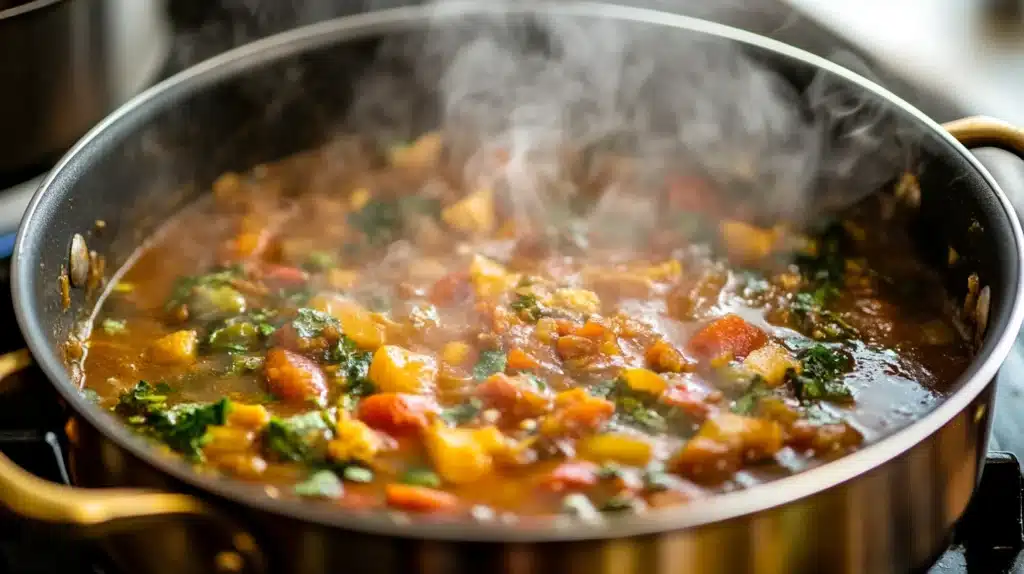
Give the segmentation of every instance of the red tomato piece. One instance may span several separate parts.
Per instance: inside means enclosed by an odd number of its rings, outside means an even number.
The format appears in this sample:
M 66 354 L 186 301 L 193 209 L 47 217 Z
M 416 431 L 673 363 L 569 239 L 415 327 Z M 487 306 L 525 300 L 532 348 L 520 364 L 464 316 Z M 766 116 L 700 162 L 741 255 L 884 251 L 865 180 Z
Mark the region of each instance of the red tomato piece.
M 567 490 L 584 488 L 595 485 L 598 481 L 599 466 L 594 463 L 586 461 L 564 462 L 558 466 L 548 475 L 543 479 L 542 486 L 554 492 L 561 492 Z
M 689 351 L 698 357 L 707 360 L 730 354 L 736 359 L 741 359 L 751 352 L 765 345 L 768 340 L 767 335 L 759 328 L 749 323 L 736 314 L 729 314 L 706 325 L 691 338 L 687 346 Z
M 358 412 L 358 418 L 371 427 L 395 436 L 400 436 L 415 433 L 427 427 L 429 423 L 427 414 L 436 411 L 437 407 L 429 398 L 417 395 L 401 393 L 378 393 L 365 398 L 359 403 Z

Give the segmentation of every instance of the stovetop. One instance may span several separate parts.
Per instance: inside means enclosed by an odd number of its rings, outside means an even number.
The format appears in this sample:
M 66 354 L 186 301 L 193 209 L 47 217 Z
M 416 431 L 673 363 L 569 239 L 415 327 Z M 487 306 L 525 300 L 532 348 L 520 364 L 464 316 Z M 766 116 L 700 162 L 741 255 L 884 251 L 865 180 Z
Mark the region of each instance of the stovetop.
M 968 511 L 956 529 L 953 543 L 927 574 L 1024 573 L 1024 526 L 1022 510 L 1024 480 L 1018 458 L 1024 456 L 1024 339 L 1019 339 L 999 376 L 998 396 L 990 454 L 980 484 Z M 176 36 L 164 76 L 239 44 L 289 27 L 354 11 L 360 3 L 331 0 L 225 0 L 188 2 L 179 0 L 168 4 Z M 716 4 L 699 2 L 668 3 L 663 0 L 637 0 L 643 4 L 663 9 L 685 6 L 688 13 L 716 19 L 774 37 L 828 57 L 841 56 L 843 64 L 857 63 L 858 71 L 872 70 L 875 79 L 941 122 L 976 111 L 920 89 L 909 79 L 883 72 L 860 52 L 811 20 L 789 10 L 776 0 L 751 0 L 735 11 L 699 9 Z M 48 480 L 67 483 L 61 413 L 48 395 L 40 392 L 31 375 L 0 383 L 0 449 L 24 468 Z M 15 520 L 0 515 L 0 574 L 118 574 L 96 549 L 85 543 L 54 540 L 52 536 L 24 528 Z M 13 230 L 36 182 L 29 182 L 17 189 L 0 192 L 0 294 L 8 293 L 10 252 L 13 244 Z M 1020 164 L 997 153 L 978 154 L 1012 198 L 1024 198 L 1024 170 Z M 5 295 L 0 296 L 0 323 L 9 327 L 0 331 L 0 353 L 19 348 L 23 343 L 14 322 L 11 300 Z M 401 4 L 402 0 L 375 0 L 374 6 Z

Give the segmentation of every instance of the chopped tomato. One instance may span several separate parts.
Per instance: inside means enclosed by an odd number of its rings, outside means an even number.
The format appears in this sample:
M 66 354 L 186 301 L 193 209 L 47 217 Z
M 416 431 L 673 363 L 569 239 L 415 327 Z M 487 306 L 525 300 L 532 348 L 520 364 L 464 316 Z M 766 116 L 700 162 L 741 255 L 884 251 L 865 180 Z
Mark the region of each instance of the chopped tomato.
M 308 274 L 303 270 L 296 267 L 271 264 L 264 264 L 263 275 L 264 279 L 270 282 L 278 284 L 291 286 L 304 284 L 308 279 Z
M 310 359 L 302 355 L 280 348 L 274 348 L 267 353 L 265 364 L 265 374 L 270 392 L 283 400 L 293 402 L 302 402 L 310 400 L 321 400 L 325 398 L 327 393 L 327 384 L 325 376 L 318 365 Z
M 559 492 L 572 489 L 578 489 L 592 486 L 598 482 L 598 474 L 599 468 L 597 464 L 587 461 L 563 462 L 542 480 L 541 484 L 545 488 L 554 492 Z
M 549 410 L 551 406 L 551 398 L 547 391 L 528 379 L 528 375 L 521 375 L 512 377 L 499 373 L 490 377 L 475 388 L 475 395 L 483 401 L 485 405 L 496 408 L 505 415 L 517 419 L 541 415 Z
M 549 435 L 579 435 L 596 430 L 610 419 L 615 411 L 615 404 L 605 399 L 589 395 L 585 390 L 579 388 L 563 392 L 556 397 L 556 410 L 543 421 L 541 428 L 542 432 Z
M 426 487 L 394 483 L 386 485 L 386 498 L 389 505 L 399 509 L 418 512 L 434 512 L 452 510 L 458 506 L 458 498 L 446 492 Z
M 365 398 L 359 403 L 358 418 L 371 427 L 395 436 L 399 436 L 414 433 L 427 427 L 429 423 L 427 413 L 436 411 L 436 405 L 428 397 L 403 393 L 378 393 Z
M 688 344 L 689 351 L 700 358 L 707 360 L 729 355 L 736 359 L 741 359 L 751 352 L 767 344 L 767 335 L 759 328 L 749 323 L 736 314 L 729 314 L 706 325 L 691 338 Z
M 695 390 L 689 389 L 684 386 L 675 386 L 667 389 L 659 398 L 660 402 L 673 407 L 676 407 L 687 414 L 699 419 L 706 418 L 712 408 L 708 401 L 708 397 L 707 393 Z

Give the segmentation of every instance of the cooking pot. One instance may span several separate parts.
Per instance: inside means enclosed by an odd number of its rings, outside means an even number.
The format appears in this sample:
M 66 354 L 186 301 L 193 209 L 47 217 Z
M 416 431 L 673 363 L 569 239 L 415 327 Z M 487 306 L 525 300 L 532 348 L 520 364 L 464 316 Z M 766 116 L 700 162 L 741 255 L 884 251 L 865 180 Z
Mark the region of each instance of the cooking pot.
M 940 126 L 883 88 L 825 60 L 764 37 L 704 21 L 647 10 L 589 3 L 520 2 L 511 7 L 463 1 L 431 7 L 407 7 L 334 20 L 287 32 L 220 55 L 147 90 L 98 125 L 60 161 L 32 200 L 21 226 L 13 262 L 13 295 L 20 327 L 36 362 L 68 409 L 74 488 L 41 482 L 0 456 L 0 503 L 34 524 L 99 540 L 126 572 L 243 571 L 247 572 L 514 573 L 699 573 L 906 572 L 927 567 L 943 550 L 976 485 L 987 448 L 996 375 L 1022 325 L 1022 232 L 1011 203 L 967 148 L 991 145 L 1024 154 L 1024 133 L 992 119 L 974 118 Z M 667 509 L 585 523 L 554 521 L 528 527 L 509 521 L 436 523 L 388 513 L 354 514 L 327 505 L 284 501 L 201 472 L 158 452 L 80 394 L 62 346 L 93 307 L 87 289 L 71 288 L 69 305 L 60 289 L 70 267 L 84 262 L 68 261 L 72 237 L 79 234 L 110 274 L 126 261 L 135 246 L 182 206 L 198 197 L 220 172 L 239 170 L 320 144 L 331 137 L 352 100 L 354 80 L 374 65 L 373 52 L 382 38 L 471 24 L 476 16 L 508 16 L 510 25 L 527 26 L 532 17 L 615 22 L 667 37 L 673 35 L 732 45 L 772 67 L 801 91 L 820 79 L 890 114 L 887 120 L 914 137 L 922 192 L 910 227 L 923 258 L 941 273 L 955 302 L 967 305 L 979 345 L 976 358 L 939 406 L 912 424 L 840 460 L 777 481 Z M 30 363 L 27 350 L 0 359 L 6 373 Z M 429 101 L 410 101 L 410 109 L 429 109 Z
M 163 1 L 138 2 L 134 0 L 29 0 L 0 3 L 0 87 L 0 128 L 4 134 L 0 141 L 0 188 L 25 180 L 45 170 L 80 137 L 106 115 L 153 82 L 163 65 L 171 44 L 170 26 Z

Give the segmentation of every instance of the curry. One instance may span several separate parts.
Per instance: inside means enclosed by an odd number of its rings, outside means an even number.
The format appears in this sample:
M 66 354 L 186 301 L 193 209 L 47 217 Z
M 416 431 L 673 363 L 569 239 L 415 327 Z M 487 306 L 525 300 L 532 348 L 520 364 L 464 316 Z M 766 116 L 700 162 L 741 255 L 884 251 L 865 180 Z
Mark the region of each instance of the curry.
M 346 142 L 217 179 L 209 196 L 170 222 L 114 277 L 98 309 L 90 336 L 78 345 L 86 395 L 173 456 L 264 490 L 268 496 L 311 499 L 349 511 L 401 510 L 439 517 L 537 517 L 563 513 L 593 518 L 605 512 L 642 512 L 769 481 L 836 459 L 930 411 L 971 359 L 972 347 L 962 335 L 938 278 L 917 261 L 900 226 L 880 221 L 881 199 L 873 199 L 809 236 L 785 226 L 762 227 L 734 213 L 701 181 L 670 176 L 652 186 L 657 215 L 623 241 L 612 229 L 589 226 L 584 211 L 560 213 L 558 226 L 529 225 L 500 185 L 472 184 L 439 133 L 429 133 L 411 143 L 383 149 Z M 579 189 L 601 189 L 608 173 L 593 162 L 578 174 Z

